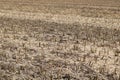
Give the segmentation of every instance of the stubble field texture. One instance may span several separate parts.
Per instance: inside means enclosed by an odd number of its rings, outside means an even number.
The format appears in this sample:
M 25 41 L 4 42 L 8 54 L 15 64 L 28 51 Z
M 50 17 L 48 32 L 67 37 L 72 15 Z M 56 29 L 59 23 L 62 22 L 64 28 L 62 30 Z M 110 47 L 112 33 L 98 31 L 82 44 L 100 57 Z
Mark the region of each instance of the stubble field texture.
M 0 0 L 0 80 L 120 80 L 120 0 L 11 0 Z

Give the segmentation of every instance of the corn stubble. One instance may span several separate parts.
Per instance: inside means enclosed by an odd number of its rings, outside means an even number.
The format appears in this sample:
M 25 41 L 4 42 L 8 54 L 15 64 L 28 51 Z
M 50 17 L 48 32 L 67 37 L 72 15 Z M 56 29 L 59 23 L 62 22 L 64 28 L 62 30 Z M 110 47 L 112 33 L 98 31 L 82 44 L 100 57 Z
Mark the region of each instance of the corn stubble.
M 70 24 L 51 22 L 44 21 L 40 20 L 18 19 L 5 17 L 0 17 L 0 80 L 120 80 L 120 29 L 103 27 L 95 26 L 84 25 L 76 23 Z M 106 11 L 102 9 L 98 10 L 89 8 L 94 11 L 88 11 L 87 13 L 88 8 L 81 8 L 82 12 L 87 14 L 83 14 L 75 13 L 78 15 L 89 17 L 96 17 L 109 18 L 109 16 L 109 14 L 112 15 L 110 18 L 120 19 L 120 15 L 118 10 L 114 15 L 113 13 L 114 11 L 113 9 L 112 13 L 111 9 Z M 55 11 L 59 8 L 52 8 L 50 9 Z M 66 10 L 65 14 L 66 14 L 72 12 L 70 11 L 70 12 Z M 49 9 L 46 10 L 50 13 L 55 14 L 56 14 L 56 11 L 55 13 L 49 12 Z M 72 8 L 68 10 L 74 10 L 78 10 Z M 65 13 L 58 13 L 61 11 L 57 12 L 57 13 L 61 14 Z M 104 12 L 108 14 L 104 15 Z M 98 13 L 101 12 L 100 14 Z
M 120 37 L 118 37 L 120 33 L 119 30 L 110 29 L 97 27 L 87 26 L 78 25 L 74 24 L 68 25 L 65 24 L 51 23 L 38 20 L 39 21 L 13 19 L 7 18 L 0 18 L 1 27 L 0 44 L 0 79 L 3 80 L 14 80 L 19 79 L 26 80 L 30 79 L 43 80 L 75 80 L 119 80 L 120 78 L 120 66 L 120 60 L 119 58 L 120 54 L 119 39 Z

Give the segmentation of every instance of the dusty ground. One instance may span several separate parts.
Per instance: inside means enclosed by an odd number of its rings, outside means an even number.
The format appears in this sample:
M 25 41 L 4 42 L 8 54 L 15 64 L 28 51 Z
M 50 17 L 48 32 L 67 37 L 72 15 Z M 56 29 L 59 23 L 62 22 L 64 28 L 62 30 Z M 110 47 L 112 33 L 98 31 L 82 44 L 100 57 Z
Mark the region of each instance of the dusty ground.
M 56 14 L 56 13 L 68 15 L 69 14 L 74 14 L 83 16 L 88 17 L 98 17 L 102 18 L 100 17 L 109 18 L 120 18 L 120 1 L 118 0 L 99 0 L 101 1 L 95 0 L 74 0 L 74 3 L 73 0 L 64 0 L 66 1 L 60 0 L 55 1 L 57 0 L 20 0 L 22 1 L 16 0 L 11 0 L 13 1 L 7 0 L 8 1 L 4 0 L 0 0 L 0 9 L 5 10 L 14 10 L 19 11 L 36 12 L 49 13 Z M 98 5 L 100 6 L 97 6 Z
M 120 6 L 120 0 L 73 0 L 75 1 L 71 0 L 56 0 L 58 1 L 54 0 L 11 0 L 13 1 L 9 0 L 0 0 L 0 2 L 9 3 L 15 3 L 13 2 L 18 3 L 16 2 L 21 3 L 41 3 L 39 4 L 44 3 L 58 3 L 63 4 L 67 3 L 72 4 L 81 4 L 94 5 L 98 5 L 96 6 L 100 5 L 99 6 L 105 5 L 103 6 Z
M 87 0 L 75 0 L 74 2 L 66 0 L 67 5 L 64 4 L 62 0 L 57 1 L 53 0 L 46 1 L 40 0 L 35 0 L 34 2 L 31 0 L 20 0 L 22 1 L 14 0 L 13 1 L 7 0 L 0 0 L 0 80 L 120 80 L 120 28 L 120 13 L 119 0 L 108 0 L 102 1 L 95 0 L 93 4 L 93 0 L 88 4 Z M 78 3 L 82 5 L 74 5 Z

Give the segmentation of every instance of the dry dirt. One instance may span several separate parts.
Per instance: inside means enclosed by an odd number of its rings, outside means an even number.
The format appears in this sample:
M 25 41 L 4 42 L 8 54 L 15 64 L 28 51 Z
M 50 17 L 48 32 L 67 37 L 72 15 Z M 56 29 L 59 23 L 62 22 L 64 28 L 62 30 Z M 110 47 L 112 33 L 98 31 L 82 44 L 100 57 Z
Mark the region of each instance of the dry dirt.
M 53 0 L 11 0 L 13 1 L 7 0 L 0 0 L 0 80 L 120 80 L 120 5 L 119 7 L 120 1 L 118 0 L 74 0 L 74 2 L 71 0 L 57 0 L 59 1 Z

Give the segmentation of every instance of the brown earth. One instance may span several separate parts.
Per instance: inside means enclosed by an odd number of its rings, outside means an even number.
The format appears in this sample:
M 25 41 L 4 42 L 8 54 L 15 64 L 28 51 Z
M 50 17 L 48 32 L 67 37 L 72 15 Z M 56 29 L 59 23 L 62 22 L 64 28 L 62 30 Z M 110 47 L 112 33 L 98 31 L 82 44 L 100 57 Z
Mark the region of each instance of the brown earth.
M 75 4 L 84 4 L 91 5 L 104 6 L 102 5 L 107 6 L 111 6 L 109 7 L 114 6 L 120 6 L 120 0 L 11 0 L 13 1 L 9 0 L 0 0 L 0 2 L 11 3 L 15 2 L 19 3 L 23 2 L 21 3 L 32 3 L 30 2 L 35 3 L 41 3 L 39 4 L 44 3 L 58 3 L 62 4 L 66 3 Z
M 102 18 L 100 17 L 109 18 L 120 18 L 120 2 L 119 0 L 115 1 L 117 0 L 104 0 L 106 1 L 102 0 L 98 1 L 99 0 L 93 0 L 95 1 L 91 0 L 90 2 L 86 0 L 75 0 L 74 2 L 66 0 L 66 2 L 61 0 L 56 1 L 54 0 L 45 0 L 47 1 L 41 0 L 33 0 L 35 1 L 29 0 L 30 1 L 26 0 L 24 0 L 18 1 L 20 0 L 15 0 L 9 1 L 11 0 L 4 1 L 6 0 L 0 0 L 0 9 L 5 10 L 13 10 L 18 11 L 37 12 L 47 13 L 58 14 L 66 14 L 64 15 L 70 14 L 74 14 L 87 17 L 98 17 Z

